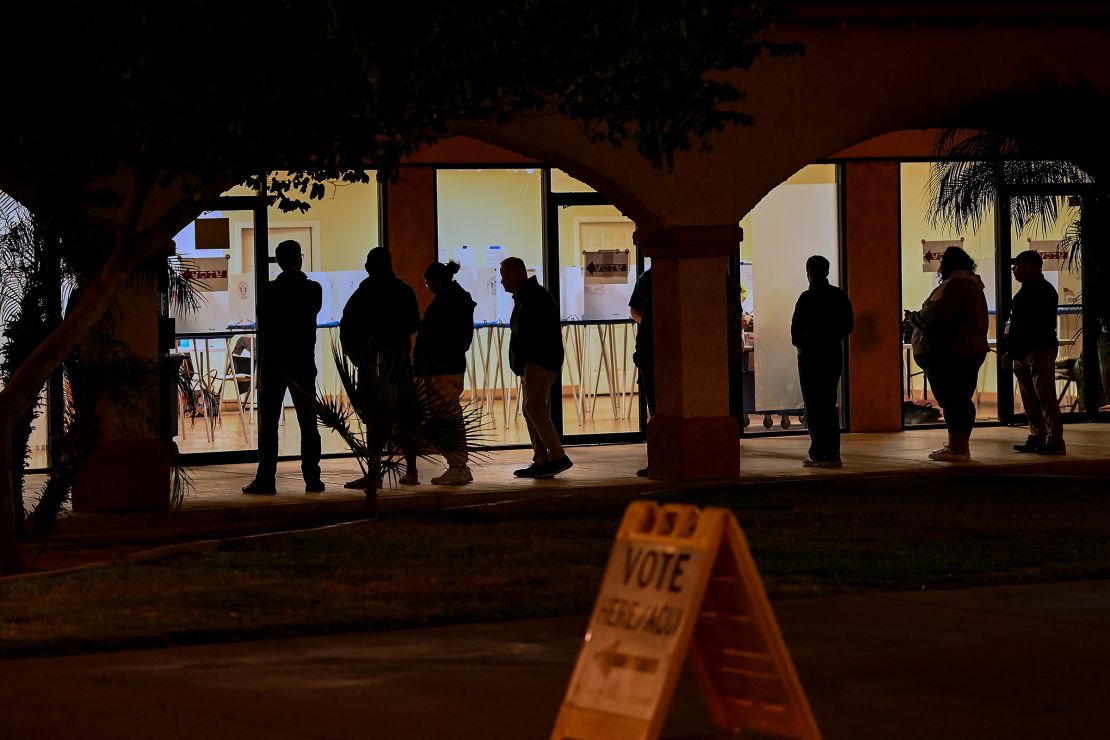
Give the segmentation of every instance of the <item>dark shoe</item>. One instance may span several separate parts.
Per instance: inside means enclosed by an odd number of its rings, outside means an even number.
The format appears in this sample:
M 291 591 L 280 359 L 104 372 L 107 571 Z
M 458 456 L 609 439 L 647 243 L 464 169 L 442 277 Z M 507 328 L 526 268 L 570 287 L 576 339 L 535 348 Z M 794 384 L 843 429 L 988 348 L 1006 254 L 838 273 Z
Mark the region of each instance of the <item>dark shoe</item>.
M 250 495 L 276 495 L 276 485 L 272 482 L 262 482 L 257 480 L 253 480 L 248 484 L 242 487 L 242 493 Z
M 636 471 L 636 476 L 638 477 L 645 478 L 649 477 L 649 467 L 645 467 Z
M 536 478 L 541 479 L 551 478 L 571 468 L 573 464 L 569 457 L 565 456 L 559 459 L 551 461 L 542 467 L 535 475 Z
M 814 467 L 817 465 L 817 461 L 809 457 L 808 457 L 803 460 L 802 465 L 804 467 Z
M 420 485 L 419 475 L 415 473 L 407 473 L 402 477 L 400 478 L 399 483 L 402 485 L 409 485 L 411 486 Z
M 537 478 L 537 472 L 545 466 L 551 464 L 549 463 L 540 464 L 534 463 L 528 466 L 528 467 L 520 469 L 514 471 L 514 476 L 520 478 Z
M 344 484 L 344 488 L 363 490 L 381 488 L 382 483 L 381 479 L 368 474 L 356 479 L 349 481 Z
M 828 459 L 818 460 L 813 462 L 813 467 L 824 468 L 842 468 L 842 460 L 838 457 Z
M 1018 453 L 1036 453 L 1043 443 L 1037 441 L 1035 437 L 1028 437 L 1025 443 L 1013 446 L 1013 450 Z
M 320 493 L 325 491 L 326 487 L 322 480 L 315 481 L 306 483 L 305 488 L 305 493 Z
M 1037 447 L 1036 453 L 1040 455 L 1062 455 L 1066 454 L 1066 447 L 1062 442 L 1057 444 L 1044 444 Z

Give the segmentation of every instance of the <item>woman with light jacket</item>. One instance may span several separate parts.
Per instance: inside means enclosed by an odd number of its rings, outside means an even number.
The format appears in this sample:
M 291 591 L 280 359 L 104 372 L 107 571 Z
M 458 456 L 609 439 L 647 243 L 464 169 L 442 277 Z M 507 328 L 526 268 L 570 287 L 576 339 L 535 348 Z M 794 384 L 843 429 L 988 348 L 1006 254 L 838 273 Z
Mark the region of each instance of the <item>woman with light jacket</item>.
M 976 415 L 973 399 L 978 382 L 978 375 L 987 353 L 988 312 L 983 282 L 975 272 L 975 263 L 963 249 L 953 246 L 945 251 L 940 264 L 940 283 L 925 301 L 919 311 L 905 311 L 905 318 L 913 326 L 912 347 L 915 360 L 924 371 L 943 413 L 949 439 L 945 445 L 929 454 L 931 460 L 946 462 L 965 462 L 971 460 L 969 442 Z

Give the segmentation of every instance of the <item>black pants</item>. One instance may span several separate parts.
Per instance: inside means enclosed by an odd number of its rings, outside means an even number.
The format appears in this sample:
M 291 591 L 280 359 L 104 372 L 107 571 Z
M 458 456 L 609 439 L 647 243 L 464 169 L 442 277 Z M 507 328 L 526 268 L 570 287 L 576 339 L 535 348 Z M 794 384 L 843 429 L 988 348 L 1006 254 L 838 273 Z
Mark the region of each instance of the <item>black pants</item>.
M 262 365 L 259 381 L 259 427 L 258 438 L 259 462 L 255 480 L 271 483 L 275 478 L 278 453 L 278 431 L 285 395 L 291 380 L 310 394 L 315 392 L 316 367 L 312 364 L 292 368 Z M 310 401 L 294 391 L 292 395 L 301 437 L 301 471 L 306 484 L 320 480 L 321 439 L 317 423 L 317 417 Z
M 654 357 L 637 351 L 633 356 L 633 360 L 639 372 L 638 380 L 641 394 L 644 399 L 649 415 L 654 416 L 656 412 L 655 395 L 655 378 Z
M 976 411 L 973 399 L 977 387 L 979 370 L 985 359 L 985 353 L 967 358 L 948 356 L 914 357 L 919 365 L 923 368 L 934 395 L 942 409 L 945 423 L 949 433 L 960 435 L 970 434 L 975 423 Z
M 831 356 L 821 355 L 815 357 L 799 356 L 798 362 L 800 383 L 805 409 L 806 422 L 811 439 L 809 457 L 814 460 L 831 460 L 840 458 L 840 446 L 841 428 L 838 410 L 838 387 L 842 369 L 842 359 L 840 353 L 831 353 Z

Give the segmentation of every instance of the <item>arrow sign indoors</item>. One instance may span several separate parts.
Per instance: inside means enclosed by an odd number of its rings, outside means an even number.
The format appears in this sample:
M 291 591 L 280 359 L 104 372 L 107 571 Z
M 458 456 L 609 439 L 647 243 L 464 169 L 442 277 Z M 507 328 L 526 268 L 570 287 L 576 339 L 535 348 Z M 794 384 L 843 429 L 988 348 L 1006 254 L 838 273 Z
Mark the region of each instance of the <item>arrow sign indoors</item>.
M 639 673 L 651 674 L 655 672 L 660 664 L 658 659 L 624 653 L 619 651 L 621 641 L 617 640 L 610 646 L 599 652 L 595 657 L 600 666 L 603 676 L 607 677 L 612 669 L 627 668 Z

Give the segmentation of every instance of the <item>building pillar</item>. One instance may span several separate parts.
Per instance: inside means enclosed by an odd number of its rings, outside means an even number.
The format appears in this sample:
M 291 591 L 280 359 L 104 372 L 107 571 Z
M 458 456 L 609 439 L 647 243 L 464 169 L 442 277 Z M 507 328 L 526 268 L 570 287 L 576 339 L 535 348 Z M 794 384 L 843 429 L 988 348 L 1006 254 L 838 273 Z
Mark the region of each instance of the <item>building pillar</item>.
M 78 471 L 72 489 L 73 510 L 77 512 L 135 512 L 168 510 L 170 500 L 170 444 L 160 438 L 160 406 L 157 287 L 154 280 L 132 280 L 120 292 L 116 304 L 93 331 L 105 331 L 122 345 L 109 347 L 94 340 L 87 341 L 78 350 L 81 362 L 88 368 L 106 360 L 143 361 L 147 377 L 128 385 L 118 379 L 106 381 L 106 388 L 97 395 L 96 415 L 99 426 L 98 444 Z M 126 402 L 117 396 L 126 392 Z M 122 369 L 111 371 L 118 376 Z
M 688 480 L 738 477 L 740 469 L 739 426 L 729 415 L 727 331 L 725 278 L 728 256 L 736 254 L 742 233 L 737 225 L 669 227 L 650 231 L 636 230 L 635 241 L 645 256 L 652 260 L 653 318 L 655 350 L 656 414 L 648 423 L 648 454 L 651 477 L 669 480 Z
M 903 381 L 901 330 L 902 309 L 900 265 L 901 245 L 899 166 L 897 162 L 848 162 L 844 165 L 846 237 L 846 287 L 854 309 L 855 328 L 848 341 L 848 372 L 851 432 L 888 432 L 902 430 L 901 404 Z
M 428 265 L 438 258 L 437 190 L 435 168 L 417 167 L 406 167 L 400 169 L 400 179 L 396 182 L 382 185 L 384 206 L 381 213 L 384 220 L 382 245 L 389 248 L 396 274 L 414 289 L 422 310 L 431 302 L 432 294 L 424 285 L 424 272 Z

